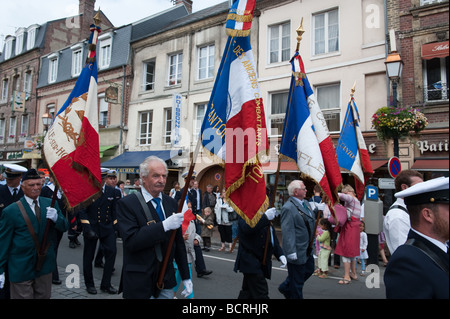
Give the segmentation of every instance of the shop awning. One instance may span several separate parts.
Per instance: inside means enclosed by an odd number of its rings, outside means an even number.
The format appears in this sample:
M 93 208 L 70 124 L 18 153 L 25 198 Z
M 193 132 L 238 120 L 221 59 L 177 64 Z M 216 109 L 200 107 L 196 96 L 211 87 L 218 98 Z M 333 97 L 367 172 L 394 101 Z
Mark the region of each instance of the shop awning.
M 435 58 L 444 58 L 448 56 L 449 56 L 449 41 L 444 41 L 446 42 L 430 43 L 422 45 L 422 59 L 427 60 Z
M 105 156 L 113 156 L 118 146 L 116 143 L 116 145 L 112 145 L 102 146 L 99 147 L 100 154 L 100 158 L 102 158 Z
M 411 168 L 420 171 L 449 171 L 449 159 L 420 159 L 415 161 Z
M 178 151 L 168 150 L 157 150 L 153 151 L 141 151 L 125 152 L 118 156 L 112 159 L 105 162 L 101 163 L 101 166 L 106 168 L 115 169 L 118 173 L 139 174 L 139 165 L 149 156 L 156 156 L 166 161 L 170 159 L 171 155 L 178 155 Z
M 373 170 L 375 170 L 381 167 L 386 164 L 387 164 L 388 161 L 386 160 L 371 160 L 371 165 Z

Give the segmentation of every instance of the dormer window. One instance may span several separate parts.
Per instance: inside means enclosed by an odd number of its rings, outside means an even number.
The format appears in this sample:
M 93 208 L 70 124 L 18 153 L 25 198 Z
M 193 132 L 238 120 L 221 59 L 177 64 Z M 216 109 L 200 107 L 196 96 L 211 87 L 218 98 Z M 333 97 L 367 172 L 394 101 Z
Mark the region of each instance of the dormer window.
M 35 24 L 28 27 L 27 32 L 27 50 L 30 50 L 35 46 L 36 34 L 39 27 L 40 26 Z
M 23 28 L 19 28 L 16 32 L 16 37 L 15 50 L 15 54 L 18 55 L 22 53 L 24 45 L 24 41 L 25 29 Z
M 13 43 L 15 39 L 15 37 L 13 36 L 7 36 L 5 40 L 5 60 L 10 59 L 12 55 Z
M 98 61 L 98 65 L 100 69 L 104 69 L 109 67 L 111 60 L 113 33 L 109 33 L 99 36 L 98 41 L 98 49 L 99 47 L 98 54 L 99 52 Z
M 80 43 L 71 47 L 72 53 L 72 76 L 75 77 L 79 75 L 80 75 L 82 68 L 83 64 L 82 60 L 83 56 L 83 45 L 84 44 Z
M 56 53 L 55 53 L 48 56 L 49 62 L 49 68 L 48 81 L 49 83 L 53 83 L 56 82 L 58 70 L 58 61 L 59 55 Z

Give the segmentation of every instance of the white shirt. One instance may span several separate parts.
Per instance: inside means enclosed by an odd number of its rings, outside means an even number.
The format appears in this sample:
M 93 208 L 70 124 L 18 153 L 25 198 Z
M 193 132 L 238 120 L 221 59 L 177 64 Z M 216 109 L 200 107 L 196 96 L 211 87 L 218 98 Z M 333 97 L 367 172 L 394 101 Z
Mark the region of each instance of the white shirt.
M 448 249 L 446 244 L 428 236 L 427 236 L 412 228 L 411 228 L 415 233 L 421 236 L 429 241 L 434 244 L 441 249 L 446 253 L 447 253 L 447 249 Z
M 153 201 L 152 200 L 154 197 L 144 188 L 146 187 L 141 187 L 142 194 L 146 203 L 148 203 L 150 200 L 156 211 L 156 208 L 157 204 Z M 162 196 L 161 192 L 158 196 L 159 199 L 160 197 L 161 203 L 161 209 L 164 215 L 164 218 L 168 218 L 167 217 L 165 213 L 164 208 L 162 204 Z
M 35 207 L 34 200 L 25 195 L 24 196 L 25 200 L 26 200 L 30 207 L 33 213 L 36 215 L 35 211 Z M 39 203 L 39 197 L 35 200 Z
M 409 231 L 411 227 L 410 223 L 410 219 L 408 213 L 399 208 L 394 208 L 389 210 L 384 219 L 383 224 L 383 230 L 386 238 L 386 242 L 388 246 L 391 256 L 398 247 L 406 242 Z M 398 198 L 393 205 L 403 206 L 406 210 L 406 206 L 402 198 Z

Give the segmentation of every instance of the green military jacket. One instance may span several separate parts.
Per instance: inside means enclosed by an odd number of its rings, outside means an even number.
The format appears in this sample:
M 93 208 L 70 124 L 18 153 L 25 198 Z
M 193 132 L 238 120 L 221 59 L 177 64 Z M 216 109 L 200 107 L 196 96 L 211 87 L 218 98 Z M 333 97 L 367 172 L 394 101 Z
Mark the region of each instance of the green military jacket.
M 56 230 L 63 232 L 67 231 L 69 226 L 67 220 L 62 214 L 56 202 L 55 207 L 58 213 L 58 218 L 55 224 L 50 220 L 51 225 L 47 240 L 50 244 L 42 269 L 38 273 L 35 269 L 37 254 L 34 242 L 17 203 L 13 203 L 5 208 L 0 219 L 0 274 L 4 273 L 7 264 L 10 282 L 21 282 L 34 279 L 43 275 L 51 273 L 55 269 L 56 263 L 56 259 L 54 246 L 56 242 Z M 41 210 L 41 219 L 39 224 L 38 220 L 24 197 L 20 199 L 24 207 L 40 243 L 42 241 L 47 222 L 46 213 L 47 209 L 51 204 L 51 199 L 39 196 L 39 206 Z

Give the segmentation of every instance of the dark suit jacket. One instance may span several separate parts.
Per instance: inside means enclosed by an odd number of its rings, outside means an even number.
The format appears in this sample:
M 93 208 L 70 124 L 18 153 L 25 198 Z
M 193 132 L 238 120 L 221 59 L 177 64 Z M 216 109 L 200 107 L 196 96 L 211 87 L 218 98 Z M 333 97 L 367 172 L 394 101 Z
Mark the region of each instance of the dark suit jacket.
M 118 226 L 123 242 L 123 264 L 121 282 L 119 291 L 123 291 L 123 297 L 129 299 L 147 299 L 151 297 L 156 289 L 156 283 L 159 272 L 157 268 L 158 264 L 155 251 L 155 245 L 161 243 L 161 250 L 164 258 L 168 247 L 171 231 L 165 232 L 162 224 L 152 204 L 148 205 L 152 214 L 154 222 L 147 225 L 147 219 L 144 211 L 138 199 L 134 193 L 123 198 L 117 202 L 117 208 Z M 174 257 L 178 267 L 182 280 L 190 278 L 185 245 L 180 227 L 176 232 L 175 240 L 171 251 L 163 281 L 165 290 L 172 288 L 176 285 L 175 272 L 173 265 Z M 162 204 L 167 217 L 177 211 L 177 204 L 175 200 L 167 195 L 163 194 Z
M 392 299 L 409 299 L 414 298 L 419 299 L 442 298 L 449 299 L 449 277 L 446 273 L 418 248 L 411 245 L 406 245 L 399 246 L 391 257 L 387 266 L 384 277 L 387 298 Z M 411 229 L 408 235 L 408 239 L 412 238 L 423 243 L 439 257 L 448 267 L 449 263 L 449 256 L 438 247 L 413 231 Z
M 272 255 L 276 256 L 278 260 L 281 255 L 283 255 L 283 251 L 279 244 L 274 227 L 270 226 L 270 222 L 264 214 L 258 223 L 252 229 L 240 216 L 238 219 L 238 225 L 239 247 L 234 267 L 235 272 L 239 271 L 243 273 L 252 274 L 257 274 L 262 273 L 265 277 L 269 279 L 271 278 L 272 261 Z M 270 238 L 266 258 L 266 265 L 262 266 L 267 235 L 269 226 L 272 227 L 274 244 L 273 246 Z
M 4 209 L 11 204 L 19 199 L 24 196 L 24 194 L 19 184 L 18 188 L 18 192 L 15 199 L 13 197 L 11 194 L 7 185 L 0 185 L 0 217 L 1 217 L 3 209 Z
M 115 231 L 116 217 L 116 202 L 120 197 L 120 192 L 114 188 L 107 185 L 105 185 L 105 189 L 101 196 L 97 199 L 85 209 L 79 211 L 79 216 L 83 226 L 83 231 L 85 235 L 92 231 L 94 231 L 99 238 L 108 236 Z

